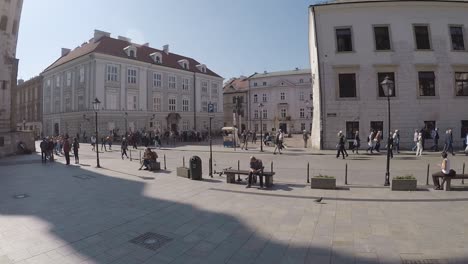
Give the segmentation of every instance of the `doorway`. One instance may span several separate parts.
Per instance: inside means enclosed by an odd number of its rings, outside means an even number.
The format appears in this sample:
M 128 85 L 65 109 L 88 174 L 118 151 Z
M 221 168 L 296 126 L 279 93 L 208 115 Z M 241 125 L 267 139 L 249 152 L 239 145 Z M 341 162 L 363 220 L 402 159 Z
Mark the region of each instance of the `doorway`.
M 281 123 L 280 122 L 279 127 L 282 131 L 284 133 L 288 133 L 287 130 L 287 124 L 285 123 Z

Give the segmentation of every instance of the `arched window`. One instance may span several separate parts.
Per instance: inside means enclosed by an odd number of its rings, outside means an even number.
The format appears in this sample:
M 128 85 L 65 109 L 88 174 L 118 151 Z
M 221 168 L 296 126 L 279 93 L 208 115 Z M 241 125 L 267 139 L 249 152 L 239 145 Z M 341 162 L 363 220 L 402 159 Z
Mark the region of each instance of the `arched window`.
M 156 56 L 155 59 L 156 63 L 161 63 L 160 57 L 158 56 Z
M 0 30 L 6 31 L 8 18 L 7 19 L 7 15 L 6 17 L 5 15 L 1 17 L 0 24 Z
M 135 57 L 135 53 L 134 50 L 130 50 L 129 53 L 130 58 L 131 57 Z

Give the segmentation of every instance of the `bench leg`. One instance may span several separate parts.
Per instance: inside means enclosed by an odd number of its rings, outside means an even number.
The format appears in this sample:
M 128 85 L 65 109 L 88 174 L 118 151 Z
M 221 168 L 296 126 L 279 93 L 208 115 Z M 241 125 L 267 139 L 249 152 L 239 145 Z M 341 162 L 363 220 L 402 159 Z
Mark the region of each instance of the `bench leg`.
M 269 188 L 271 188 L 273 184 L 273 176 L 265 176 L 265 186 Z
M 451 179 L 447 179 L 446 181 L 446 185 L 445 190 L 447 191 L 451 191 Z

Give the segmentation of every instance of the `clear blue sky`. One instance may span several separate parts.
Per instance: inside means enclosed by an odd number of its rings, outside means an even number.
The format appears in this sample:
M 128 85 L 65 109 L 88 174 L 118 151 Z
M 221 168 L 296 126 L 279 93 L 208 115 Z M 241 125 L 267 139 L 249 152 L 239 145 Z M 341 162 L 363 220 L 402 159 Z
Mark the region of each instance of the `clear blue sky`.
M 112 37 L 120 35 L 130 37 L 134 43 L 149 42 L 151 47 L 159 48 L 168 43 L 172 52 L 191 57 L 203 63 L 226 79 L 236 76 L 250 74 L 255 72 L 283 70 L 298 68 L 308 68 L 308 6 L 315 1 L 309 0 L 123 0 L 49 0 L 45 1 L 24 0 L 17 50 L 17 56 L 20 60 L 18 78 L 28 79 L 37 75 L 50 64 L 59 57 L 61 47 L 73 48 L 92 38 L 94 28 L 110 32 Z

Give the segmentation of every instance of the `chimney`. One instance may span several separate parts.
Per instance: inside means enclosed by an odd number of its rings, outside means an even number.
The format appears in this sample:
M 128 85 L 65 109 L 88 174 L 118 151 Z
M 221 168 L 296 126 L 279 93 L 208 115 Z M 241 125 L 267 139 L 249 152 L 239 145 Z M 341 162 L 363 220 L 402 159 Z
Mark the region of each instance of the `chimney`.
M 22 79 L 18 79 L 18 85 L 20 85 L 24 83 L 24 80 Z
M 300 69 L 297 67 L 296 66 L 295 71 L 298 71 Z
M 71 50 L 67 48 L 61 48 L 61 55 L 62 57 L 68 54 Z
M 169 45 L 167 44 L 163 46 L 163 50 L 166 54 L 167 56 L 169 53 Z
M 265 74 L 269 73 L 265 70 L 264 73 Z
M 105 37 L 110 37 L 110 33 L 104 31 L 98 30 L 95 29 L 94 32 L 94 42 L 96 42 L 100 40 L 100 38 Z
M 118 39 L 121 40 L 131 43 L 131 39 L 123 36 L 118 36 Z
M 142 46 L 149 47 L 149 43 L 147 42 L 143 44 L 142 45 Z

